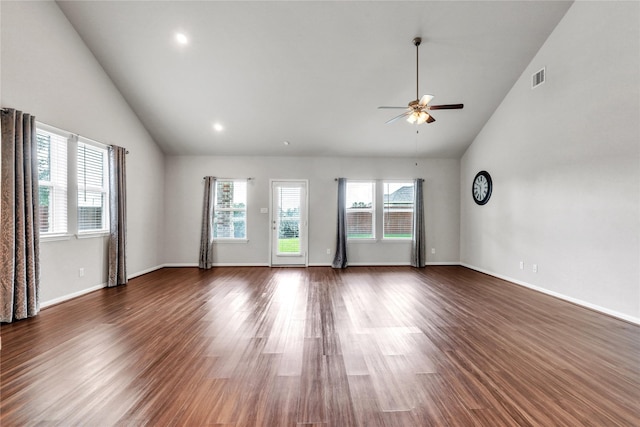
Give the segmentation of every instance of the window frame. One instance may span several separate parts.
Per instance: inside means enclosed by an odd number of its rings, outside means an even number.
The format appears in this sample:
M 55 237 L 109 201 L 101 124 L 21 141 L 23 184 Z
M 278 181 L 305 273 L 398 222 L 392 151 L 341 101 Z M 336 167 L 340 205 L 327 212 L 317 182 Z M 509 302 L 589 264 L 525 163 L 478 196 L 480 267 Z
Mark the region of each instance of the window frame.
M 385 199 L 385 194 L 394 194 L 392 193 L 385 193 L 388 189 L 388 184 L 402 184 L 411 186 L 414 194 L 415 194 L 415 183 L 411 180 L 382 180 L 382 185 L 382 241 L 411 241 L 413 238 L 413 226 L 411 229 L 410 235 L 405 237 L 394 236 L 392 237 L 387 237 L 386 229 L 387 223 L 386 215 L 392 210 L 388 208 L 389 203 Z M 411 211 L 411 224 L 413 224 L 413 220 L 415 213 L 415 199 L 412 199 L 411 205 L 410 209 L 405 207 L 403 211 Z M 403 188 L 401 186 L 397 189 Z
M 213 217 L 211 218 L 214 238 L 213 239 L 214 243 L 244 243 L 248 242 L 249 221 L 248 220 L 248 182 L 249 180 L 245 178 L 216 178 L 213 194 Z M 217 232 L 216 215 L 219 212 L 231 212 L 232 223 L 234 217 L 233 213 L 238 212 L 243 212 L 244 224 L 244 237 L 220 237 L 216 236 Z M 217 202 L 219 185 L 226 182 L 239 183 L 243 183 L 245 187 L 245 194 L 244 207 L 239 207 L 219 208 Z M 234 193 L 231 200 L 235 200 L 235 185 L 234 187 Z
M 377 205 L 376 201 L 377 197 L 377 184 L 376 180 L 347 180 L 345 199 L 349 201 L 349 184 L 371 184 L 371 207 L 361 207 L 355 208 L 346 205 L 345 210 L 347 225 L 346 233 L 348 242 L 368 242 L 377 241 L 377 229 L 376 222 L 377 214 L 376 216 Z M 357 208 L 358 212 L 371 212 L 371 228 L 372 232 L 370 237 L 358 237 L 349 235 L 348 218 L 350 212 L 354 212 Z
M 41 241 L 69 239 L 70 233 L 69 194 L 69 171 L 70 167 L 69 162 L 70 145 L 69 141 L 71 137 L 69 133 L 41 123 L 36 122 L 36 134 L 49 134 L 55 138 L 49 138 L 49 180 L 42 180 L 38 178 L 38 188 L 49 188 L 49 210 L 47 216 L 50 223 L 53 223 L 53 231 L 43 231 L 40 223 L 39 232 Z M 58 203 L 62 205 L 64 219 L 58 217 L 59 210 Z M 40 204 L 40 190 L 38 193 L 38 202 L 40 213 L 42 208 Z M 38 162 L 41 160 L 38 152 L 37 157 Z M 60 227 L 56 228 L 57 223 Z M 59 171 L 60 168 L 65 170 Z
M 81 238 L 108 235 L 110 230 L 110 220 L 109 216 L 110 212 L 109 180 L 108 147 L 104 145 L 83 137 L 77 137 L 75 150 L 76 156 L 75 162 L 76 176 L 76 237 Z M 80 149 L 82 145 L 87 146 L 100 151 L 102 156 L 102 186 L 97 186 L 91 185 L 85 186 L 80 182 L 81 178 L 79 163 Z M 90 192 L 101 193 L 103 198 L 102 213 L 102 228 L 97 228 L 80 230 L 80 211 L 83 206 L 80 205 L 79 199 L 81 192 L 85 193 Z

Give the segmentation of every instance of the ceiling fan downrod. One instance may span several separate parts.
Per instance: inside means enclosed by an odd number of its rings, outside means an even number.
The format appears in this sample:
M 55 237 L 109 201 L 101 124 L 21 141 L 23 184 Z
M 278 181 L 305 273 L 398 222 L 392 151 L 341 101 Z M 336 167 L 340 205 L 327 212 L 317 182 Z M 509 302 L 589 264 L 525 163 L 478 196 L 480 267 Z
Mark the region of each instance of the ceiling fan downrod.
M 417 37 L 413 39 L 413 42 L 416 47 L 416 102 L 420 101 L 419 100 L 419 92 L 418 88 L 419 80 L 419 47 L 421 43 L 421 37 Z

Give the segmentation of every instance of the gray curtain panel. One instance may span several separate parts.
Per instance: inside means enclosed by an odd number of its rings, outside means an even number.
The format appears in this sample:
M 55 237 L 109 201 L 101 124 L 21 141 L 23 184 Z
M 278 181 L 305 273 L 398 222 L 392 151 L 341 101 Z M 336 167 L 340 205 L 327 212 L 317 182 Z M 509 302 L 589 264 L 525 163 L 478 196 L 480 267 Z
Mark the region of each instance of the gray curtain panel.
M 346 194 L 347 178 L 338 178 L 338 201 L 337 224 L 337 236 L 336 238 L 337 242 L 335 254 L 332 267 L 338 269 L 343 268 L 347 268 L 348 264 L 347 257 L 347 241 L 346 218 Z
M 425 235 L 424 214 L 423 183 L 424 179 L 414 179 L 414 205 L 413 228 L 413 232 L 411 252 L 411 266 L 420 268 L 425 267 L 426 263 Z
M 201 233 L 201 239 L 199 261 L 199 268 L 205 269 L 209 269 L 213 267 L 214 258 L 213 255 L 213 228 L 214 206 L 215 203 L 213 193 L 216 181 L 215 177 L 207 176 L 205 178 L 203 206 Z
M 1 240 L 0 275 L 0 322 L 9 322 L 34 316 L 39 312 L 39 197 L 37 147 L 35 117 L 12 109 L 3 109 L 1 123 L 2 127 L 1 144 L 1 207 L 0 236 Z
M 127 283 L 126 260 L 126 231 L 127 227 L 126 214 L 126 149 L 116 146 L 110 146 L 108 149 L 109 163 L 109 193 L 110 201 L 109 205 L 110 225 L 110 230 L 108 250 L 108 287 L 112 287 L 125 284 Z

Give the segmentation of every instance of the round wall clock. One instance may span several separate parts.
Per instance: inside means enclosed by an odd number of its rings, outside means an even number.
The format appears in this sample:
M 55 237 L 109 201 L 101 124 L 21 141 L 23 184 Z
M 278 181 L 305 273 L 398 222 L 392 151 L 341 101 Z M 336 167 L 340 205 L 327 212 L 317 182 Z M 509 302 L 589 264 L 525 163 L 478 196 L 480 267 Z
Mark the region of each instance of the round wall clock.
M 487 203 L 491 195 L 492 191 L 492 181 L 491 177 L 488 172 L 484 171 L 479 171 L 476 175 L 473 181 L 472 186 L 472 195 L 475 202 L 479 205 L 483 205 Z

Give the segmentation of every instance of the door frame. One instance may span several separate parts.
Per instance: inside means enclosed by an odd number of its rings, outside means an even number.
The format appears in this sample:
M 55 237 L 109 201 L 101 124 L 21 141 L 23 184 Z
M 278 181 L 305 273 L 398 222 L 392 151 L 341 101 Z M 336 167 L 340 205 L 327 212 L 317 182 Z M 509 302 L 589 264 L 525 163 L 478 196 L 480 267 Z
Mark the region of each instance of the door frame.
M 309 263 L 309 257 L 308 253 L 309 241 L 308 225 L 309 219 L 309 179 L 272 179 L 269 180 L 269 213 L 270 211 L 268 224 L 269 226 L 269 267 L 308 267 Z M 289 265 L 283 264 L 273 264 L 273 247 L 274 243 L 273 238 L 274 235 L 272 225 L 275 218 L 273 198 L 274 183 L 278 182 L 304 183 L 305 189 L 304 209 L 305 215 L 303 228 L 305 237 L 302 242 L 301 249 L 304 254 L 304 264 L 293 264 Z

